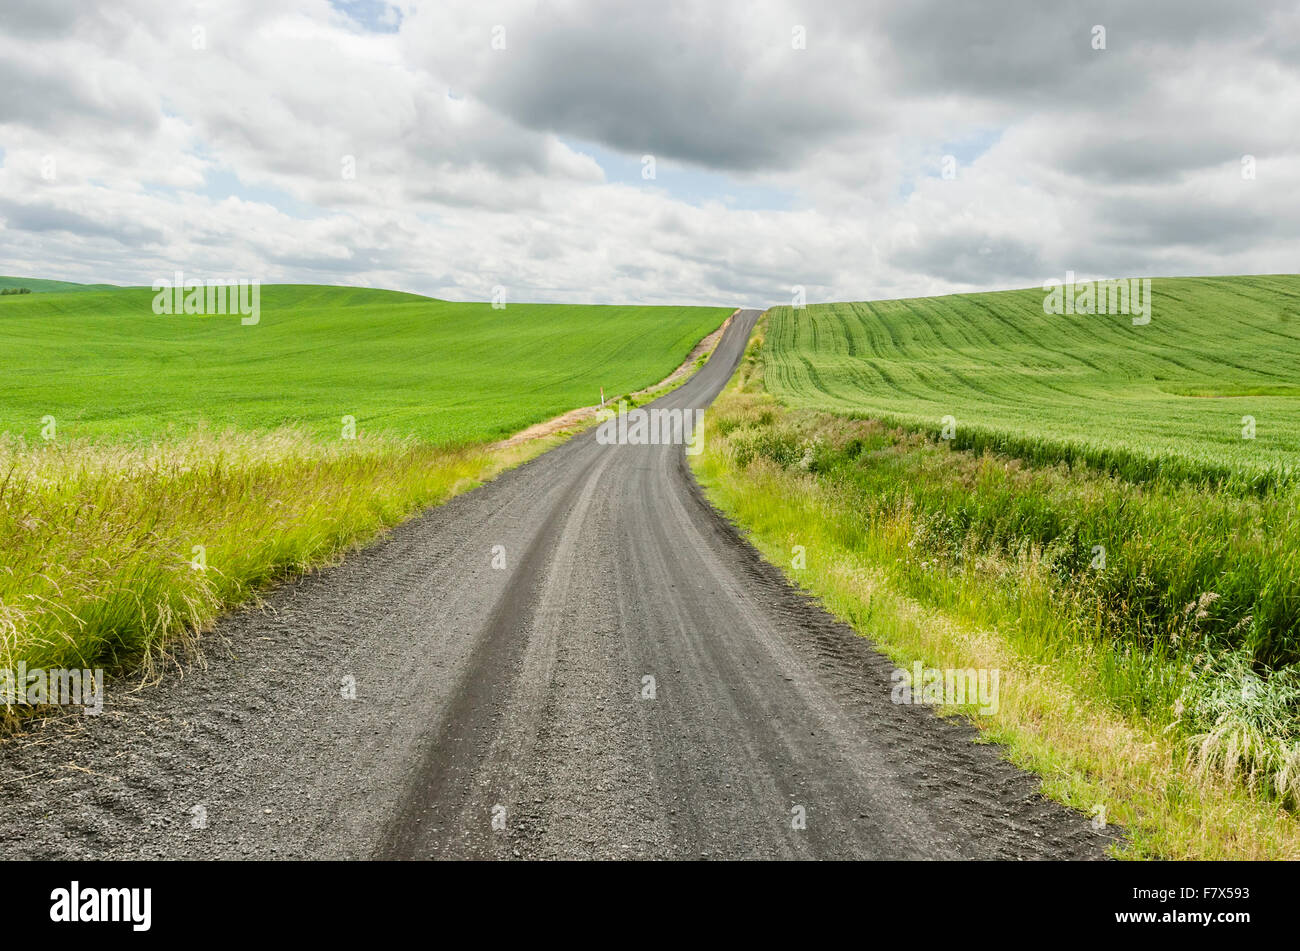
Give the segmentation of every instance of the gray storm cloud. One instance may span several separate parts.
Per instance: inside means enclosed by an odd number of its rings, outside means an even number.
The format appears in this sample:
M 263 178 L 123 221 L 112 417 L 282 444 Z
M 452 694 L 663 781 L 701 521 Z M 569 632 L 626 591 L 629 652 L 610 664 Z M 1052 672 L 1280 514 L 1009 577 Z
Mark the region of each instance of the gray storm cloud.
M 1062 272 L 1194 274 L 1294 270 L 1300 239 L 1292 208 L 1300 177 L 1300 9 L 1286 2 L 998 2 L 742 3 L 617 5 L 588 2 L 403 2 L 398 10 L 312 0 L 237 1 L 197 11 L 156 0 L 128 0 L 110 7 L 14 0 L 0 11 L 0 250 L 6 273 L 141 283 L 172 270 L 256 273 L 265 280 L 343 280 L 474 299 L 505 283 L 515 299 L 706 303 L 778 302 L 803 285 L 812 301 L 1028 285 Z M 638 174 L 646 153 L 658 163 L 654 179 Z

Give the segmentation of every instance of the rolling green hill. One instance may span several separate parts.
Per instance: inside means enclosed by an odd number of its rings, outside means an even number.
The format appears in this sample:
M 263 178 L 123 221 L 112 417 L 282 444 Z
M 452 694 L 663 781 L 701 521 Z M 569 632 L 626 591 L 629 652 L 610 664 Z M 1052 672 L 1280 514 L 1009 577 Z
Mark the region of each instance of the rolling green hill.
M 55 416 L 60 437 L 106 440 L 186 433 L 199 425 L 262 430 L 296 423 L 321 436 L 338 436 L 343 415 L 355 416 L 358 431 L 415 437 L 441 445 L 497 438 L 575 407 L 597 403 L 602 385 L 610 397 L 660 380 L 679 365 L 697 341 L 719 326 L 729 312 L 723 308 L 592 306 L 513 304 L 496 311 L 488 304 L 448 302 L 391 291 L 303 285 L 263 286 L 258 325 L 242 326 L 239 316 L 159 316 L 152 311 L 153 291 L 141 288 L 0 298 L 0 347 L 7 355 L 0 402 L 0 428 L 37 440 L 43 416 Z
M 1300 463 L 1300 275 L 1159 279 L 1152 281 L 1152 320 L 1136 327 L 1127 315 L 1045 315 L 1042 289 L 773 309 L 764 350 L 766 386 L 791 406 L 866 416 L 938 432 L 945 416 L 955 417 L 957 448 L 994 448 L 1035 461 L 1081 460 L 1135 479 L 1163 475 L 1266 483 L 1291 479 Z M 1242 438 L 1250 423 L 1242 417 L 1254 418 L 1254 439 Z
M 0 296 L 0 474 L 0 668 L 128 664 L 173 637 L 195 638 L 215 616 L 286 574 L 326 563 L 403 519 L 468 489 L 556 443 L 558 436 L 504 449 L 481 444 L 571 409 L 642 388 L 667 376 L 729 313 L 725 308 L 641 307 L 458 304 L 390 291 L 289 285 L 261 288 L 259 322 L 245 326 L 239 316 L 157 316 L 151 289 Z M 344 416 L 355 417 L 357 439 L 342 439 Z M 0 723 L 25 711 L 0 705 Z
M 1017 762 L 1043 774 L 1049 795 L 1102 812 L 1126 831 L 1122 855 L 1176 858 L 1295 858 L 1300 843 L 1300 481 L 1300 276 L 1153 279 L 1150 322 L 1134 324 L 1131 315 L 1045 314 L 1043 289 L 772 310 L 731 385 L 709 410 L 712 436 L 692 463 L 704 491 L 769 559 L 905 669 L 1000 671 L 1003 688 L 998 711 L 963 710 Z
M 25 288 L 34 293 L 61 293 L 106 290 L 113 289 L 113 285 L 103 284 L 83 284 L 54 280 L 5 276 L 0 276 L 0 289 L 17 288 Z

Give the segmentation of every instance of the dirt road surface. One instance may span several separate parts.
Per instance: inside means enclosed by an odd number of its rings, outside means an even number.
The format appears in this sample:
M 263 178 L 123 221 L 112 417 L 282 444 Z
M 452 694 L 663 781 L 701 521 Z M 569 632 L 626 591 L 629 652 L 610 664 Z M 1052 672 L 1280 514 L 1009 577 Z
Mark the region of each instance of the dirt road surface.
M 129 694 L 112 684 L 103 716 L 63 716 L 0 744 L 0 858 L 907 858 L 1099 858 L 1110 840 L 1092 831 L 1087 818 L 1041 798 L 1035 780 L 1002 760 L 995 746 L 974 744 L 971 728 L 890 701 L 890 663 L 782 580 L 700 496 L 680 445 L 602 445 L 592 429 L 529 463 L 402 526 L 344 563 L 277 589 L 262 610 L 230 615 L 207 638 L 207 667 L 170 672 L 160 683 Z M 740 312 L 705 368 L 655 406 L 702 409 L 720 391 L 737 365 L 758 312 Z

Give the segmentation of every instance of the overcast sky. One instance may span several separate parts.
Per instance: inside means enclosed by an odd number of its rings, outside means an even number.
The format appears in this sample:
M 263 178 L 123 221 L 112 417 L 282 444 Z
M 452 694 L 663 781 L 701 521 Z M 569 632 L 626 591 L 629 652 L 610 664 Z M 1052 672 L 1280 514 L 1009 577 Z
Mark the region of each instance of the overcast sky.
M 499 284 L 512 300 L 750 305 L 790 302 L 792 285 L 805 286 L 809 303 L 1041 285 L 1046 278 L 1297 272 L 1300 255 L 1300 2 L 1266 0 L 769 2 L 762 0 L 344 2 L 340 0 L 113 0 L 4 0 L 0 7 L 0 273 L 143 285 L 182 269 L 187 276 L 384 286 L 459 300 L 488 299 Z

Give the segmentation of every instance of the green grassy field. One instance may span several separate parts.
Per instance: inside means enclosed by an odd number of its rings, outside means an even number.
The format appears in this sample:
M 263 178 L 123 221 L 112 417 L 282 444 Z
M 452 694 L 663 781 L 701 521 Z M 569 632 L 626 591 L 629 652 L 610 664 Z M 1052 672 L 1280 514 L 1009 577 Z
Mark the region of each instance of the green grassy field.
M 1001 684 L 999 709 L 984 715 L 966 706 L 945 711 L 968 715 L 1017 764 L 1040 774 L 1047 795 L 1124 829 L 1122 855 L 1134 858 L 1207 859 L 1299 859 L 1300 731 L 1295 670 L 1271 673 L 1225 645 L 1222 604 L 1197 597 L 1190 612 L 1149 577 L 1130 603 L 1131 581 L 1179 561 L 1178 537 L 1201 501 L 1195 488 L 1135 486 L 1096 472 L 1023 466 L 1016 460 L 949 451 L 924 437 L 867 420 L 781 407 L 761 388 L 761 371 L 753 360 L 710 410 L 704 453 L 690 461 L 709 498 L 737 522 L 764 556 L 906 670 L 915 662 L 940 669 L 997 670 Z M 1274 531 L 1295 508 L 1250 497 L 1209 498 L 1211 525 L 1232 511 L 1243 524 L 1260 514 Z M 1078 538 L 1099 515 L 1107 532 L 1123 525 L 1106 512 L 1130 508 L 1128 527 L 1101 570 L 1090 567 L 1091 549 Z M 1249 554 L 1256 536 L 1247 534 L 1237 549 Z
M 899 663 L 1001 669 L 1008 699 L 996 716 L 975 718 L 1020 763 L 1041 773 L 1051 794 L 1088 812 L 1099 805 L 1130 832 L 1126 855 L 1180 858 L 1300 858 L 1300 481 L 1300 406 L 1294 397 L 1300 353 L 1300 277 L 1155 280 L 1152 323 L 1135 327 L 1127 316 L 1047 316 L 1038 290 L 772 310 L 761 325 L 737 379 L 710 412 L 712 439 L 693 464 L 710 497 L 746 530 L 766 555 Z M 956 439 L 942 439 L 942 416 L 957 417 Z M 1256 440 L 1242 439 L 1243 415 L 1256 417 Z
M 665 378 L 730 312 L 724 308 L 579 306 L 455 304 L 395 292 L 315 286 L 263 287 L 258 324 L 242 326 L 239 316 L 162 316 L 152 313 L 153 291 L 138 288 L 0 297 L 0 349 L 6 356 L 0 384 L 0 668 L 129 667 L 171 642 L 190 642 L 219 615 L 286 574 L 321 566 L 415 513 L 467 490 L 563 439 L 562 433 L 520 446 L 494 448 L 487 443 L 573 408 L 642 389 Z M 0 719 L 24 717 L 30 707 L 0 707 Z M 343 438 L 342 416 L 356 417 L 355 439 Z M 52 440 L 42 434 L 49 415 L 56 421 Z
M 54 416 L 60 437 L 117 441 L 185 434 L 202 423 L 211 429 L 265 430 L 293 424 L 323 438 L 338 437 L 343 415 L 354 416 L 358 431 L 410 437 L 441 445 L 493 440 L 578 406 L 596 404 L 602 387 L 610 397 L 656 382 L 675 369 L 699 340 L 720 325 L 730 311 L 722 308 L 584 306 L 513 304 L 495 311 L 488 304 L 452 303 L 396 292 L 338 287 L 281 285 L 262 287 L 259 324 L 244 327 L 237 316 L 157 316 L 152 311 L 153 292 L 147 289 L 37 294 L 0 298 L 0 345 L 7 357 L 0 393 L 0 430 L 39 440 L 42 416 Z
M 1165 477 L 1239 479 L 1258 485 L 1292 477 L 1300 464 L 1300 276 L 1155 279 L 1152 283 L 1152 320 L 1135 327 L 1128 316 L 1048 315 L 1043 312 L 1044 291 L 1036 289 L 918 299 L 773 308 L 764 357 L 767 388 L 787 405 L 874 417 L 938 433 L 945 415 L 956 418 L 956 448 L 993 448 L 1034 461 L 1081 460 L 1131 478 Z M 1244 416 L 1255 419 L 1255 439 L 1243 439 Z

